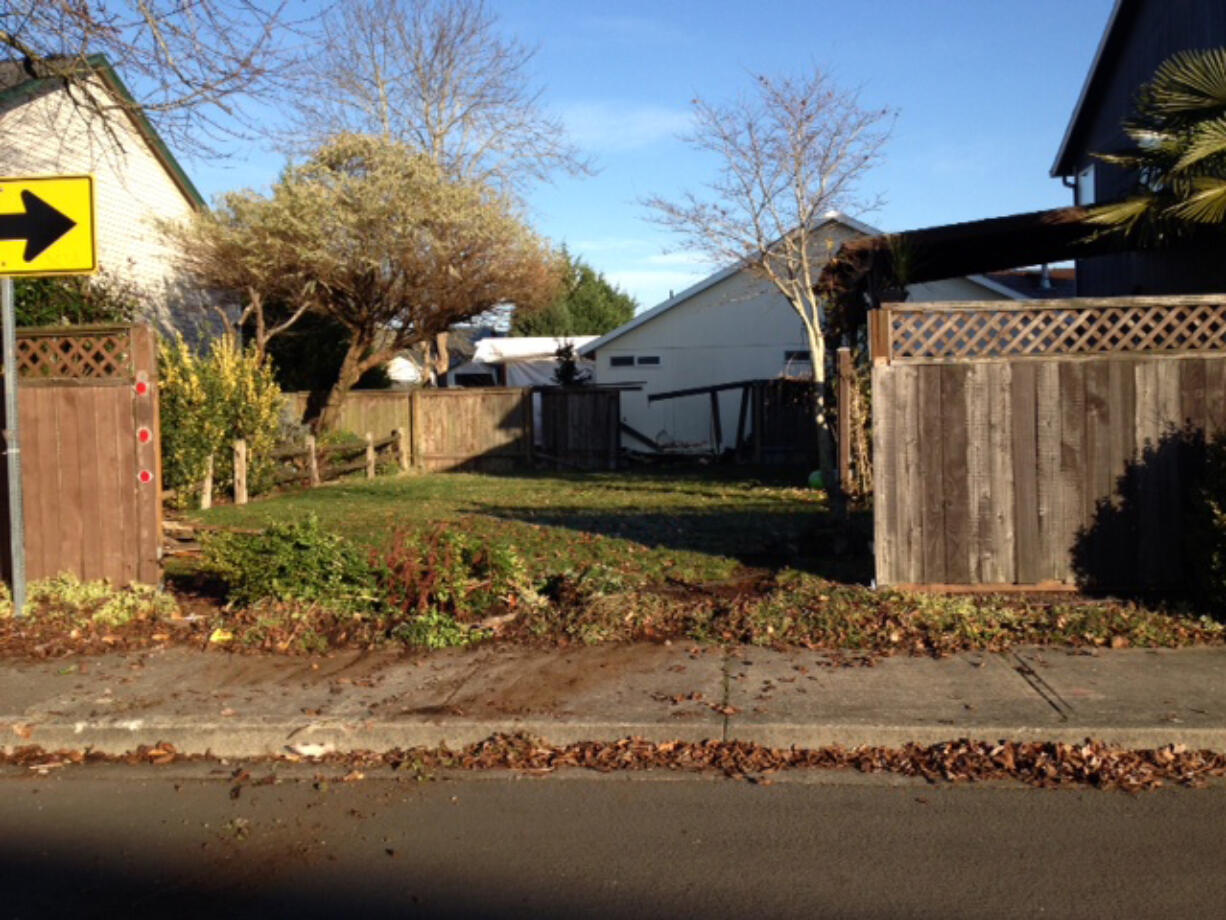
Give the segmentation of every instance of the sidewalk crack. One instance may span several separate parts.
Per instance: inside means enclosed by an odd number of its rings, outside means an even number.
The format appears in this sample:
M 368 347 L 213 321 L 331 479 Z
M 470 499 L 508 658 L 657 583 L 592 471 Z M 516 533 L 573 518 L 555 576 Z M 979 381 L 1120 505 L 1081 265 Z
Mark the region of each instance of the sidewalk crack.
M 733 655 L 730 647 L 725 646 L 723 650 L 722 675 L 722 696 L 720 710 L 722 714 L 722 734 L 721 741 L 725 742 L 729 741 L 731 704 L 730 700 L 731 690 L 731 678 L 730 671 Z

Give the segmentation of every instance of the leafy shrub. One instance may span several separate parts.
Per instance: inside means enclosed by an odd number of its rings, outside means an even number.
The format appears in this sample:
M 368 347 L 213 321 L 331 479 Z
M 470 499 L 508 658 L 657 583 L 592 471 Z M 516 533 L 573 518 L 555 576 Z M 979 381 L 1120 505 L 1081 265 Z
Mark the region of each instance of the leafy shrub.
M 274 379 L 271 364 L 251 347 L 241 350 L 225 339 L 215 341 L 206 353 L 194 352 L 179 335 L 172 342 L 162 341 L 159 351 L 160 401 L 164 485 L 177 491 L 182 506 L 198 491 L 210 455 L 214 458 L 214 484 L 224 488 L 233 478 L 232 444 L 238 437 L 246 440 L 248 448 L 248 490 L 254 494 L 270 485 L 273 468 L 270 456 L 278 435 L 283 397 Z
M 125 323 L 133 321 L 138 313 L 138 307 L 147 297 L 129 280 L 101 270 L 94 277 L 74 276 L 17 279 L 14 286 L 16 319 L 18 326 L 52 326 L 103 323 Z
M 536 606 L 542 602 L 530 584 L 523 561 L 513 549 L 441 526 L 418 533 L 399 532 L 394 536 L 378 561 L 384 599 L 396 614 L 410 618 L 393 629 L 394 637 L 431 647 L 466 644 L 484 636 L 484 631 L 473 627 L 477 620 L 512 613 L 524 606 Z
M 1185 528 L 1185 558 L 1192 585 L 1198 597 L 1220 619 L 1226 614 L 1226 438 L 1219 436 L 1206 444 L 1202 479 Z
M 83 581 L 71 573 L 63 573 L 57 577 L 32 581 L 28 586 L 25 610 L 32 615 L 64 616 L 73 621 L 89 620 L 101 626 L 118 627 L 136 620 L 162 619 L 179 616 L 178 606 L 172 597 L 153 586 L 135 583 L 119 589 L 104 580 Z M 10 617 L 14 611 L 7 585 L 0 585 L 0 617 Z
M 323 530 L 316 516 L 312 515 L 301 522 L 271 524 L 264 532 L 256 534 L 224 532 L 204 535 L 202 542 L 204 566 L 227 584 L 231 603 L 246 606 L 265 600 L 295 600 L 360 614 L 377 612 L 379 606 L 378 587 L 374 571 L 362 552 L 342 538 Z

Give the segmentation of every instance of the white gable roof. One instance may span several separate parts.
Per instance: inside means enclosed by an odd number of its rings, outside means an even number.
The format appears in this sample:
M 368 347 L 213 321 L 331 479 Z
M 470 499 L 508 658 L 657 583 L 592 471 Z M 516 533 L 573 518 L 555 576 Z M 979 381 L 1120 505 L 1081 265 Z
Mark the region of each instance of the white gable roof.
M 745 268 L 747 262 L 743 260 L 720 270 L 654 307 L 639 314 L 618 328 L 579 347 L 579 355 L 588 356 L 594 354 L 597 350 L 706 290 L 735 275 Z M 828 211 L 823 215 L 824 220 L 813 229 L 819 229 L 829 223 L 839 223 L 866 236 L 877 236 L 882 234 L 881 230 L 836 211 Z M 982 275 L 968 275 L 967 279 L 993 292 L 1014 300 L 1025 300 L 1024 295 Z
M 499 364 L 511 360 L 525 360 L 545 358 L 553 359 L 560 346 L 569 344 L 581 350 L 583 346 L 596 340 L 598 336 L 589 335 L 585 336 L 525 336 L 487 337 L 477 342 L 474 354 L 470 363 Z

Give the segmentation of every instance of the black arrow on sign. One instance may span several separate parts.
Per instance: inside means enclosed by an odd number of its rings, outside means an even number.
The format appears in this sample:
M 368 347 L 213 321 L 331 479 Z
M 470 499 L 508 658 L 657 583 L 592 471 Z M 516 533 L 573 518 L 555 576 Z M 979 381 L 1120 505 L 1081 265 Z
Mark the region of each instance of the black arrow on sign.
M 26 240 L 23 260 L 28 264 L 75 226 L 75 222 L 28 190 L 22 190 L 21 196 L 25 209 L 25 213 L 0 214 L 0 240 Z

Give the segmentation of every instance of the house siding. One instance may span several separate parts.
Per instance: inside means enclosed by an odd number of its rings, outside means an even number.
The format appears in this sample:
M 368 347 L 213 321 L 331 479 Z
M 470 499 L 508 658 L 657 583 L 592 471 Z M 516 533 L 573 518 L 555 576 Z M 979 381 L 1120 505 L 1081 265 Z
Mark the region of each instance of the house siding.
M 135 284 L 144 294 L 143 317 L 164 328 L 172 325 L 191 331 L 200 316 L 196 290 L 183 280 L 176 268 L 174 250 L 164 242 L 155 222 L 160 218 L 178 220 L 191 215 L 194 207 L 126 117 L 111 118 L 111 136 L 93 115 L 72 104 L 61 91 L 48 92 L 0 114 L 0 175 L 93 174 L 95 178 L 95 226 L 99 267 L 107 273 Z
M 1074 174 L 1095 163 L 1095 200 L 1099 202 L 1123 197 L 1132 190 L 1131 174 L 1095 160 L 1092 153 L 1120 151 L 1130 144 L 1120 125 L 1131 114 L 1136 90 L 1151 78 L 1159 65 L 1177 51 L 1226 46 L 1226 3 L 1197 0 L 1147 0 L 1131 3 L 1118 21 L 1115 53 L 1104 59 L 1094 77 L 1094 87 L 1070 144 L 1076 155 L 1069 161 Z M 1148 253 L 1127 253 L 1077 261 L 1078 294 L 1082 296 L 1108 296 L 1218 292 L 1226 289 L 1226 262 L 1219 253 Z
M 603 346 L 596 355 L 596 383 L 627 388 L 621 394 L 622 421 L 664 446 L 706 452 L 712 449 L 713 431 L 710 397 L 705 394 L 648 403 L 651 394 L 753 379 L 771 379 L 787 374 L 808 376 L 812 365 L 786 361 L 785 352 L 809 350 L 803 324 L 789 303 L 766 280 L 741 271 L 707 288 Z M 1004 298 L 965 278 L 911 286 L 908 290 L 909 300 L 921 302 Z M 733 390 L 720 393 L 721 450 L 735 446 L 741 392 Z M 659 356 L 659 366 L 612 366 L 613 357 Z M 838 226 L 829 231 L 838 244 L 859 234 Z M 649 449 L 625 434 L 623 443 L 636 449 Z

